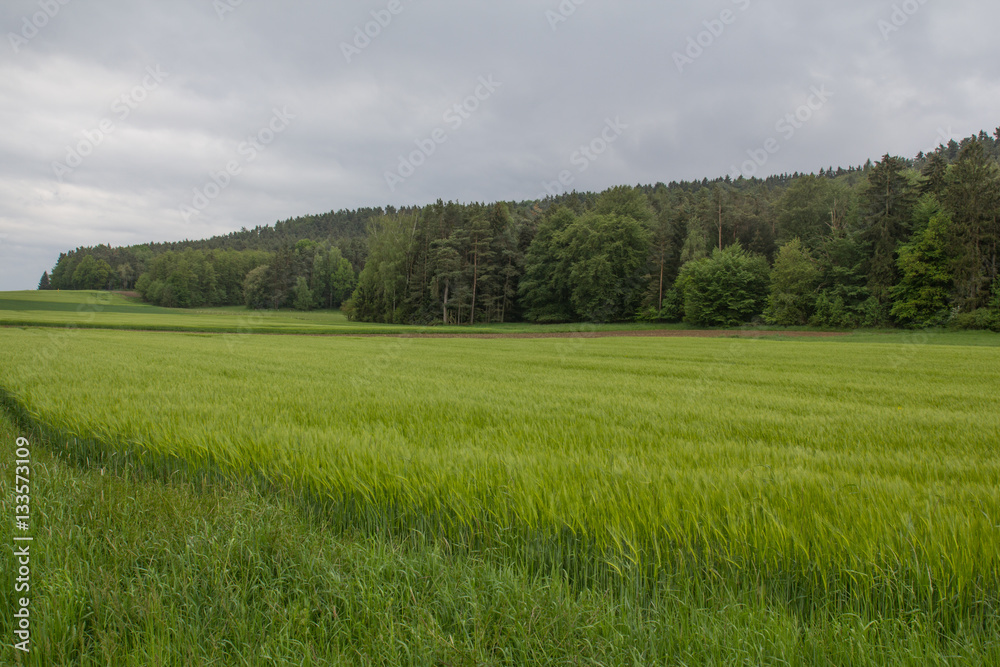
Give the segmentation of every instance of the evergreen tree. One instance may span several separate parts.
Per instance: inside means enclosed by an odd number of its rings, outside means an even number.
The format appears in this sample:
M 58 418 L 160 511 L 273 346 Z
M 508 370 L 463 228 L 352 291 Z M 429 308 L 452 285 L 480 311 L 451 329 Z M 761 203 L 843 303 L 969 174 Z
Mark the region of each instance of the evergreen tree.
M 849 229 L 835 231 L 825 239 L 816 253 L 821 276 L 815 306 L 815 313 L 810 320 L 812 325 L 842 328 L 854 328 L 860 326 L 864 319 L 864 305 L 870 297 L 863 266 L 865 261 L 864 246 L 858 234 Z
M 49 277 L 48 272 L 43 272 L 43 274 L 38 285 L 37 290 L 52 290 Z
M 891 314 L 900 322 L 911 326 L 922 327 L 943 323 L 947 316 L 949 297 L 953 283 L 947 250 L 952 221 L 949 213 L 942 209 L 933 195 L 926 195 L 918 207 L 917 232 L 909 243 L 900 248 L 898 263 L 902 279 L 892 292 L 895 300 Z
M 998 277 L 997 251 L 1000 238 L 1000 166 L 988 159 L 981 144 L 976 141 L 965 146 L 948 175 L 945 202 L 953 217 L 950 248 L 953 259 L 953 270 L 955 285 L 955 305 L 968 312 L 987 305 L 990 295 L 990 287 Z
M 807 175 L 798 179 L 788 186 L 778 203 L 779 241 L 785 243 L 798 237 L 802 246 L 808 249 L 816 248 L 829 228 L 835 195 L 834 186 L 830 180 L 811 175 Z
M 936 152 L 929 155 L 922 169 L 921 174 L 922 179 L 920 189 L 920 194 L 931 194 L 940 199 L 945 196 L 946 179 L 947 175 L 948 165 L 941 153 Z
M 864 228 L 862 239 L 868 244 L 869 258 L 865 267 L 868 278 L 868 286 L 878 311 L 874 316 L 877 321 L 872 324 L 883 324 L 888 318 L 888 308 L 891 301 L 891 290 L 898 282 L 897 247 L 909 239 L 915 191 L 906 172 L 906 164 L 903 159 L 886 155 L 868 172 L 868 183 L 861 196 L 863 223 Z

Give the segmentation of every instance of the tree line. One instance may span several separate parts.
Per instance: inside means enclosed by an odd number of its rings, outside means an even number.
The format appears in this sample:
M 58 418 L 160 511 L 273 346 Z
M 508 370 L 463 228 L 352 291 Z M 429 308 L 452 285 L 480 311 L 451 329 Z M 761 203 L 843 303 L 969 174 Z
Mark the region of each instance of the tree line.
M 997 247 L 1000 234 L 1000 129 L 991 137 L 984 132 L 909 160 L 889 155 L 861 166 L 757 179 L 724 179 L 613 188 L 603 193 L 572 193 L 539 201 L 460 204 L 440 201 L 424 207 L 371 209 L 300 218 L 202 241 L 115 248 L 100 246 L 64 254 L 41 286 L 57 289 L 134 289 L 154 304 L 183 307 L 242 303 L 255 308 L 341 308 L 351 318 L 370 322 L 468 324 L 515 321 L 545 322 L 684 321 L 697 326 L 732 326 L 749 322 L 846 328 L 893 325 L 922 327 L 946 324 L 1000 329 Z

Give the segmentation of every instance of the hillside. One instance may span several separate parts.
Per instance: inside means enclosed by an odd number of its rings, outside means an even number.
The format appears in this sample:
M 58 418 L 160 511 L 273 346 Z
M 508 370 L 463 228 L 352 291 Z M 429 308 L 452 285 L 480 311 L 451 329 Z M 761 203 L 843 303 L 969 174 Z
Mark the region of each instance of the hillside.
M 818 173 L 616 187 L 602 193 L 576 192 L 538 201 L 482 203 L 437 202 L 423 207 L 360 209 L 300 217 L 208 239 L 126 247 L 83 247 L 61 254 L 51 274 L 43 276 L 40 289 L 135 289 L 152 304 L 174 307 L 245 305 L 258 309 L 343 307 L 347 316 L 369 322 L 404 324 L 466 324 L 519 321 L 548 322 L 653 320 L 708 325 L 735 325 L 761 318 L 773 324 L 842 327 L 889 325 L 927 326 L 959 320 L 962 325 L 994 327 L 997 296 L 997 241 L 1000 236 L 1000 127 L 908 159 L 890 156 L 857 167 L 821 169 Z M 710 305 L 738 301 L 738 307 Z

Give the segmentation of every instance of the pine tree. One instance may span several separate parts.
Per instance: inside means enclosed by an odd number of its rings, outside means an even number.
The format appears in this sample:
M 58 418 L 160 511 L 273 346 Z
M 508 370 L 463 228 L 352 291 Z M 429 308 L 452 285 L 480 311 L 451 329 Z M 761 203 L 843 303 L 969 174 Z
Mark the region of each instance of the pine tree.
M 946 161 L 940 153 L 934 153 L 929 155 L 925 163 L 921 172 L 922 180 L 920 187 L 920 194 L 931 194 L 940 199 L 944 196 L 948 166 Z
M 951 247 L 956 294 L 956 303 L 962 310 L 971 311 L 986 305 L 990 295 L 990 287 L 998 278 L 998 242 L 1000 238 L 1000 167 L 986 156 L 985 151 L 979 142 L 971 142 L 965 146 L 948 175 L 945 202 L 954 215 L 951 237 Z
M 918 229 L 911 241 L 899 249 L 898 267 L 902 276 L 900 283 L 893 290 L 894 303 L 891 314 L 899 321 L 917 328 L 943 323 L 946 317 L 953 281 L 949 265 L 948 242 L 952 221 L 950 213 L 943 209 L 932 195 L 926 195 L 920 203 L 916 221 Z
M 915 193 L 906 174 L 906 162 L 901 158 L 886 155 L 869 172 L 867 186 L 861 197 L 864 231 L 862 237 L 869 247 L 870 257 L 866 267 L 869 289 L 883 315 L 877 316 L 878 324 L 884 323 L 891 297 L 891 290 L 898 283 L 897 246 L 907 241 L 910 233 L 912 212 Z

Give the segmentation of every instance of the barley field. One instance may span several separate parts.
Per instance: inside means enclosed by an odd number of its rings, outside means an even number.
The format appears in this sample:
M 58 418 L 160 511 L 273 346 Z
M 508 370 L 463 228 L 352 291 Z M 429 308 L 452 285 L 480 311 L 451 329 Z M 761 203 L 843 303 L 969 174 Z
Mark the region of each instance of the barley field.
M 944 637 L 965 631 L 984 638 L 995 632 L 1000 585 L 1000 391 L 1000 347 L 934 344 L 933 337 L 884 344 L 829 341 L 658 339 L 436 340 L 236 336 L 77 330 L 55 339 L 48 329 L 8 329 L 0 332 L 2 385 L 7 406 L 23 423 L 33 424 L 77 460 L 103 464 L 118 457 L 170 474 L 230 477 L 298 499 L 337 525 L 376 535 L 434 535 L 476 553 L 489 553 L 520 570 L 558 575 L 579 589 L 616 590 L 642 606 L 685 581 L 706 596 L 743 591 L 807 618 L 853 615 L 872 620 L 917 617 Z

